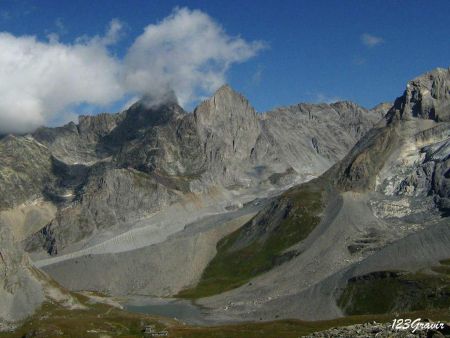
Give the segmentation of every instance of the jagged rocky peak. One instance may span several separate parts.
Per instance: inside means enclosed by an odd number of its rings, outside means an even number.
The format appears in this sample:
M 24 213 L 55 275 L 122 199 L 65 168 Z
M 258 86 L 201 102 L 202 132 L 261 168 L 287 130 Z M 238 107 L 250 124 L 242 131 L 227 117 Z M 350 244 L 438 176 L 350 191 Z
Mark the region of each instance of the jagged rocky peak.
M 438 122 L 446 121 L 450 121 L 450 68 L 446 69 L 442 68 L 438 68 L 414 79 L 409 82 L 403 96 L 397 99 L 389 114 L 392 119 L 409 119 L 414 117 L 434 120 Z
M 358 109 L 362 109 L 362 107 L 355 103 L 350 101 L 345 100 L 343 101 L 339 101 L 331 103 L 330 106 L 332 106 L 332 107 L 340 110 L 345 109 L 354 109 L 354 110 Z
M 80 134 L 90 134 L 92 133 L 98 135 L 103 136 L 111 132 L 123 118 L 124 114 L 116 114 L 102 113 L 97 115 L 83 115 L 79 116 L 78 121 L 79 121 L 77 129 Z
M 114 144 L 120 147 L 123 142 L 141 137 L 153 128 L 168 126 L 175 122 L 187 114 L 178 104 L 175 100 L 167 100 L 156 102 L 145 97 L 135 103 L 123 113 L 124 115 L 123 119 L 111 133 L 106 137 L 105 141 L 110 144 Z
M 377 111 L 381 112 L 384 111 L 386 113 L 393 105 L 393 103 L 391 102 L 383 102 L 378 104 L 372 108 L 371 107 L 371 111 Z
M 390 194 L 401 192 L 407 189 L 410 194 L 419 185 L 428 185 L 427 194 L 439 193 L 437 200 L 442 200 L 442 209 L 447 211 L 449 204 L 445 201 L 448 197 L 447 178 L 448 163 L 442 161 L 438 159 L 432 163 L 426 163 L 429 159 L 425 157 L 424 167 L 419 169 L 415 167 L 419 163 L 426 144 L 430 145 L 436 143 L 439 148 L 448 140 L 448 122 L 450 122 L 450 69 L 439 68 L 414 79 L 407 84 L 404 94 L 395 101 L 394 105 L 386 115 L 386 120 L 378 125 L 362 138 L 343 160 L 339 165 L 341 169 L 341 173 L 337 175 L 340 186 L 347 190 L 353 190 L 357 191 L 370 190 L 383 185 L 387 187 L 384 191 Z M 397 181 L 392 181 L 398 168 L 402 169 L 397 175 Z M 409 170 L 412 174 L 406 179 L 403 175 Z M 413 156 L 417 156 L 418 160 L 408 163 Z M 424 184 L 418 182 L 424 179 L 430 181 Z M 428 183 L 434 182 L 435 186 L 431 188 Z M 385 183 L 381 183 L 385 179 Z
M 205 126 L 217 126 L 219 124 L 231 122 L 233 126 L 238 122 L 246 122 L 252 124 L 256 124 L 256 112 L 247 99 L 242 95 L 235 91 L 229 85 L 222 85 L 215 93 L 212 97 L 203 102 L 195 109 L 194 114 L 198 123 Z
M 200 137 L 204 143 L 205 152 L 213 156 L 212 152 L 219 143 L 223 144 L 222 150 L 225 157 L 232 155 L 238 158 L 247 158 L 252 150 L 261 131 L 259 121 L 255 110 L 246 98 L 227 85 L 222 85 L 211 98 L 201 103 L 194 111 L 194 116 Z
M 126 112 L 124 123 L 128 123 L 132 122 L 136 124 L 136 126 L 142 127 L 155 126 L 165 124 L 173 120 L 186 114 L 186 112 L 180 107 L 175 99 L 166 100 L 162 102 L 155 102 L 147 97 L 144 97 L 131 106 Z
M 374 123 L 378 122 L 389 110 L 392 106 L 392 103 L 387 102 L 381 103 L 377 105 L 371 109 L 367 109 L 351 101 L 344 100 L 346 101 L 339 101 L 329 104 L 333 109 L 337 111 L 340 117 L 345 119 L 349 117 L 355 117 L 367 119 L 371 122 Z

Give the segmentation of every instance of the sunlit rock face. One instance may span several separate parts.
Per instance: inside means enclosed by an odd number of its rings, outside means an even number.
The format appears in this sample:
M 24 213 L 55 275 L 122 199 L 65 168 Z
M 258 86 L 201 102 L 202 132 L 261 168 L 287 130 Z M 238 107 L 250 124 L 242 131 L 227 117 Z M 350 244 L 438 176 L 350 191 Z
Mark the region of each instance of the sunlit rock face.
M 393 116 L 397 115 L 404 119 L 408 119 L 412 117 L 416 117 L 424 119 L 430 119 L 437 122 L 450 121 L 450 69 L 438 68 L 430 72 L 420 76 L 410 81 L 407 85 L 404 95 L 395 101 L 394 108 L 389 114 Z

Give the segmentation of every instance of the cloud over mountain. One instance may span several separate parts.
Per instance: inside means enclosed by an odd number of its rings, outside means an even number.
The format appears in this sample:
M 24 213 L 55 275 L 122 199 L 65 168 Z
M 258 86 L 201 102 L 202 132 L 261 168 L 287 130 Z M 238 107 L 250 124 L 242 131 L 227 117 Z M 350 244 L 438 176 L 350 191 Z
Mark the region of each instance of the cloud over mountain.
M 123 89 L 118 80 L 120 69 L 120 63 L 109 54 L 106 46 L 100 40 L 95 38 L 82 42 L 66 45 L 55 42 L 40 42 L 34 37 L 16 37 L 7 33 L 0 33 L 0 40 L 0 115 L 0 132 L 25 132 L 47 122 L 70 105 L 85 102 L 96 104 L 106 104 L 123 94 Z
M 125 62 L 125 86 L 131 90 L 143 93 L 147 91 L 154 93 L 172 88 L 177 94 L 181 104 L 185 104 L 195 99 L 199 91 L 209 93 L 223 84 L 226 70 L 234 63 L 244 61 L 253 56 L 265 45 L 260 42 L 249 43 L 241 38 L 228 36 L 223 29 L 206 14 L 200 11 L 193 11 L 183 8 L 176 10 L 168 17 L 158 24 L 150 25 L 145 28 L 144 33 L 137 38 L 129 50 Z
M 186 8 L 177 8 L 167 17 L 159 23 L 148 25 L 127 50 L 123 59 L 116 58 L 110 51 L 110 47 L 120 39 L 123 24 L 117 20 L 112 20 L 107 31 L 103 36 L 81 37 L 69 44 L 60 43 L 55 35 L 47 41 L 40 41 L 34 36 L 17 36 L 0 32 L 0 133 L 15 132 L 26 132 L 56 119 L 72 107 L 84 103 L 96 105 L 105 105 L 115 102 L 127 94 L 147 95 L 157 100 L 164 97 L 173 90 L 182 105 L 188 105 L 200 97 L 209 94 L 225 81 L 225 74 L 232 64 L 242 62 L 256 55 L 265 45 L 261 42 L 248 42 L 239 37 L 230 37 L 222 27 L 206 14 L 198 10 L 190 10 Z

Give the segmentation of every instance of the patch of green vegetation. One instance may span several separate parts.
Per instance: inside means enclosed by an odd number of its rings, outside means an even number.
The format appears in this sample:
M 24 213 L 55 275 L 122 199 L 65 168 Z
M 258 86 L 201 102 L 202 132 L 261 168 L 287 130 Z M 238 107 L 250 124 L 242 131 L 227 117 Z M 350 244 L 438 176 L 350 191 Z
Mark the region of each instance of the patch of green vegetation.
M 181 291 L 177 297 L 194 299 L 221 293 L 240 286 L 261 273 L 265 272 L 298 254 L 294 251 L 286 252 L 288 248 L 306 238 L 320 222 L 320 214 L 323 208 L 323 201 L 322 190 L 314 184 L 306 184 L 290 190 L 284 194 L 267 209 L 233 233 L 223 238 L 217 245 L 217 254 L 204 271 L 200 281 L 196 287 Z
M 375 314 L 411 311 L 425 310 L 450 307 L 450 270 L 448 266 L 441 266 L 431 268 L 434 273 L 418 272 L 414 273 L 404 272 L 377 272 L 353 278 L 349 280 L 338 301 L 338 304 L 347 315 Z

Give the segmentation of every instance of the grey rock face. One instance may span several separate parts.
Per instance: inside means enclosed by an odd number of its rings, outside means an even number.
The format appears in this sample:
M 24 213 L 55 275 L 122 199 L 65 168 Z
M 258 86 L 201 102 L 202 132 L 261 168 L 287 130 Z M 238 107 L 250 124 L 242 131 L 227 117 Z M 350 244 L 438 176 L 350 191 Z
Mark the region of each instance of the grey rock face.
M 117 225 L 122 225 L 131 223 L 158 210 L 176 200 L 173 191 L 165 185 L 158 182 L 157 177 L 132 169 L 111 169 L 107 170 L 99 169 L 99 173 L 92 173 L 83 187 L 78 200 L 69 207 L 58 211 L 55 219 L 47 226 L 33 236 L 26 244 L 26 250 L 34 251 L 44 248 L 48 253 L 55 255 L 67 245 L 80 242 L 98 232 L 107 231 Z
M 393 108 L 390 113 L 391 116 L 397 116 L 406 119 L 413 117 L 436 120 L 436 122 L 445 121 L 450 121 L 450 69 L 438 68 L 430 72 L 420 76 L 414 79 L 408 83 L 404 95 L 396 100 Z
M 372 108 L 371 110 L 377 118 L 377 120 L 379 120 L 384 117 L 387 113 L 392 107 L 393 106 L 393 102 L 385 102 L 381 103 Z M 377 122 L 379 121 L 374 121 Z
M 183 109 L 176 104 L 165 105 L 148 108 L 140 102 L 130 108 L 122 124 L 102 141 L 106 144 L 112 144 L 118 149 L 113 158 L 119 167 L 132 167 L 148 173 L 154 172 L 174 176 L 191 176 L 200 173 L 204 161 L 200 152 L 200 142 L 192 120 L 192 116 L 187 114 Z
M 397 195 L 416 196 L 434 196 L 434 201 L 439 208 L 448 216 L 450 212 L 450 123 L 447 127 L 449 138 L 433 143 L 422 148 L 420 153 L 422 160 L 413 168 L 413 172 L 402 180 L 395 192 Z
M 448 145 L 450 134 L 450 125 L 446 122 L 450 109 L 450 69 L 436 69 L 409 82 L 403 96 L 397 99 L 394 105 L 386 115 L 386 122 L 382 122 L 357 144 L 334 170 L 338 170 L 338 184 L 341 189 L 362 191 L 374 189 L 381 175 L 385 180 L 389 171 L 392 175 L 397 172 L 396 179 L 402 182 L 393 188 L 395 194 L 435 195 L 435 201 L 444 212 L 448 212 L 448 171 L 450 151 Z M 406 155 L 419 157 L 411 164 Z M 397 159 L 402 158 L 402 162 L 390 159 L 396 153 Z
M 298 172 L 317 176 L 346 155 L 348 151 L 380 118 L 380 113 L 369 111 L 350 102 L 338 102 L 330 105 L 326 104 L 313 105 L 303 104 L 277 109 L 263 115 L 263 126 L 268 138 L 274 145 L 275 150 L 272 158 L 274 162 L 285 161 Z
M 31 199 L 42 197 L 47 187 L 49 187 L 55 178 L 52 172 L 52 164 L 50 151 L 46 147 L 27 137 L 18 137 L 10 135 L 0 139 L 0 211 L 17 206 Z
M 104 113 L 96 116 L 80 116 L 78 125 L 72 122 L 62 127 L 52 128 L 43 127 L 35 131 L 32 135 L 34 139 L 47 147 L 53 156 L 68 164 L 88 164 L 110 155 L 107 148 L 102 146 L 100 142 L 102 138 L 109 134 L 124 118 L 124 114 L 108 114 Z
M 20 320 L 32 314 L 45 298 L 43 288 L 36 275 L 32 271 L 27 255 L 14 243 L 13 239 L 8 229 L 4 227 L 0 229 L 0 324 Z
M 199 134 L 200 138 L 204 145 L 204 151 L 207 157 L 211 161 L 214 157 L 218 157 L 224 160 L 246 159 L 250 157 L 251 150 L 261 132 L 259 122 L 255 110 L 243 96 L 235 92 L 229 87 L 225 85 L 220 88 L 214 95 L 214 96 L 200 104 L 194 111 L 194 116 Z M 214 148 L 218 148 L 222 154 L 212 154 Z

